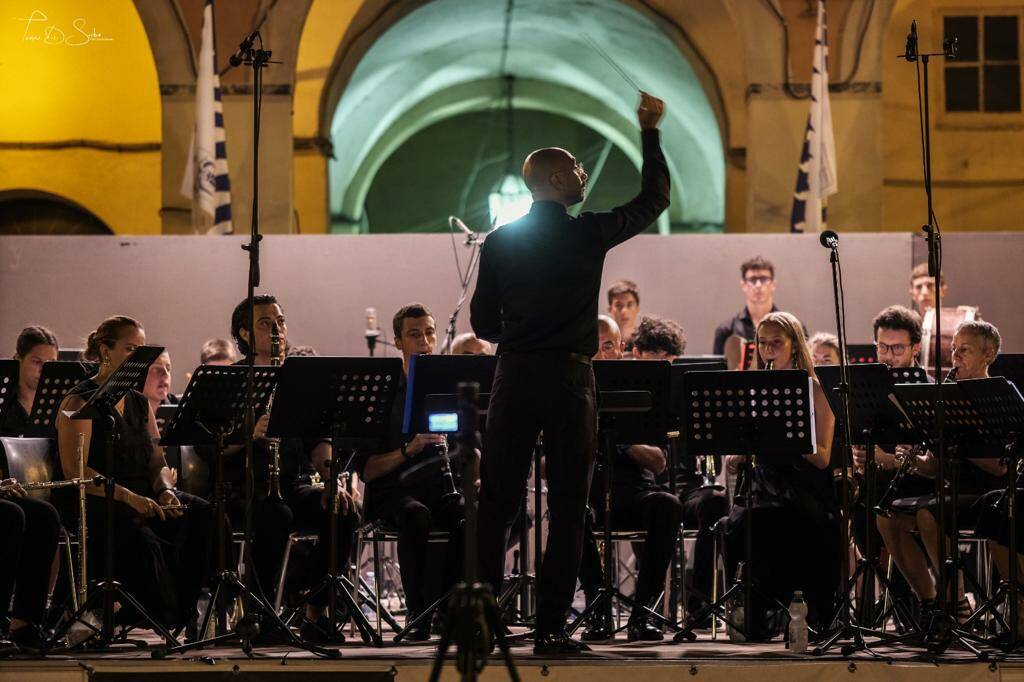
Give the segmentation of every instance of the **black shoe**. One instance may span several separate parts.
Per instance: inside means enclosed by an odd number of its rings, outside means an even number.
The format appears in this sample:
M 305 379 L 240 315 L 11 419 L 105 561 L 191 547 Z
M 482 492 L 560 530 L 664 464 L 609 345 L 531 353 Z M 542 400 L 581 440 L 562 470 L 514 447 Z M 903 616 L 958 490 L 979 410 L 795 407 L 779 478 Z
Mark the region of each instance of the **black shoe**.
M 15 655 L 19 653 L 18 647 L 7 639 L 0 639 L 0 659 Z
M 8 638 L 12 644 L 16 646 L 22 654 L 38 654 L 48 649 L 48 643 L 43 639 L 39 630 L 36 626 L 28 625 L 20 628 L 9 633 Z
M 606 617 L 599 615 L 595 615 L 589 619 L 580 639 L 585 642 L 601 643 L 602 642 L 611 642 L 614 638 L 614 631 L 611 624 Z
M 641 612 L 635 616 L 631 616 L 627 625 L 627 641 L 631 642 L 636 641 L 661 641 L 664 637 L 662 631 L 650 622 L 648 614 L 644 612 Z
M 404 638 L 406 641 L 415 642 L 422 642 L 430 639 L 430 630 L 432 618 L 426 618 L 408 631 Z M 410 612 L 407 618 L 407 623 L 411 623 L 418 618 L 420 614 Z
M 578 654 L 584 651 L 590 651 L 590 647 L 572 639 L 563 631 L 552 633 L 544 633 L 538 632 L 535 637 L 534 654 L 540 656 L 561 656 Z
M 335 628 L 331 620 L 325 616 L 322 616 L 313 621 L 305 619 L 300 629 L 300 638 L 305 642 L 317 644 L 341 644 L 345 642 L 345 636 L 340 628 Z

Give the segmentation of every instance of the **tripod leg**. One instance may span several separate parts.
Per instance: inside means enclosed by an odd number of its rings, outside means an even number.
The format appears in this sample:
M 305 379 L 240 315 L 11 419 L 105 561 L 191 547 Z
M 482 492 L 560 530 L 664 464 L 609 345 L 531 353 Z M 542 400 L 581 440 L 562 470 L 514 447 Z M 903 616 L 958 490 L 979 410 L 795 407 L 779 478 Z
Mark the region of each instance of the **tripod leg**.
M 348 609 L 349 615 L 359 631 L 364 643 L 377 647 L 383 647 L 383 640 L 377 633 L 359 607 L 351 592 L 351 583 L 342 575 L 335 578 L 334 588 Z M 331 616 L 333 624 L 336 615 L 332 612 Z
M 519 682 L 520 678 L 511 655 L 510 647 L 499 617 L 497 608 L 492 598 L 489 593 L 484 592 L 484 613 L 488 627 L 493 636 L 497 641 L 497 645 L 502 654 L 505 665 L 513 682 Z

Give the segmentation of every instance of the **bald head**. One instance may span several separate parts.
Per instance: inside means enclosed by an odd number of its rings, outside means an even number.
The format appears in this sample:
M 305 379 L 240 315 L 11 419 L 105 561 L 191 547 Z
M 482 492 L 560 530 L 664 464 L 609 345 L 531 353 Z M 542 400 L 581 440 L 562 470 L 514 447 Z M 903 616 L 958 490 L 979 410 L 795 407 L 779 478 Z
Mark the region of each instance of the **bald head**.
M 587 177 L 585 172 L 572 154 L 562 148 L 550 147 L 536 150 L 527 156 L 523 166 L 522 176 L 525 183 L 530 190 L 535 200 L 548 200 L 560 202 L 568 206 L 582 201 Z
M 613 318 L 607 315 L 600 314 L 597 321 L 598 331 L 598 345 L 599 349 L 595 359 L 618 359 L 622 358 L 623 354 L 622 350 L 623 346 L 621 336 L 620 328 Z

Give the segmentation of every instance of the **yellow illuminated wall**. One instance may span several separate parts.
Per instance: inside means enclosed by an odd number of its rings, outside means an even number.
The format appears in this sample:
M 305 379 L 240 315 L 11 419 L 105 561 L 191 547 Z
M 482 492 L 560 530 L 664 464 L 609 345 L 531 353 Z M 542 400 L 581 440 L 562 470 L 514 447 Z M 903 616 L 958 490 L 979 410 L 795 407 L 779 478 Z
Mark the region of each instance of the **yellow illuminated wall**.
M 65 197 L 87 208 L 117 233 L 160 234 L 160 175 L 161 105 L 157 72 L 147 36 L 131 0 L 84 2 L 80 0 L 0 0 L 0 165 L 0 191 L 19 189 L 39 190 Z

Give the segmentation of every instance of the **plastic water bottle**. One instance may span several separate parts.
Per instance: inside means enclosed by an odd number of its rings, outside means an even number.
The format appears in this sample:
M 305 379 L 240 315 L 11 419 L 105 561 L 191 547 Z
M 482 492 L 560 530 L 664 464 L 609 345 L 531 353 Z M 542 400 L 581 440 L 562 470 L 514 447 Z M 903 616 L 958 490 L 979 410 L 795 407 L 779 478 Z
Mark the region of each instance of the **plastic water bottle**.
M 808 609 L 803 597 L 802 591 L 796 590 L 789 606 L 789 616 L 788 645 L 791 652 L 796 653 L 805 653 L 808 645 L 808 634 L 807 617 Z

